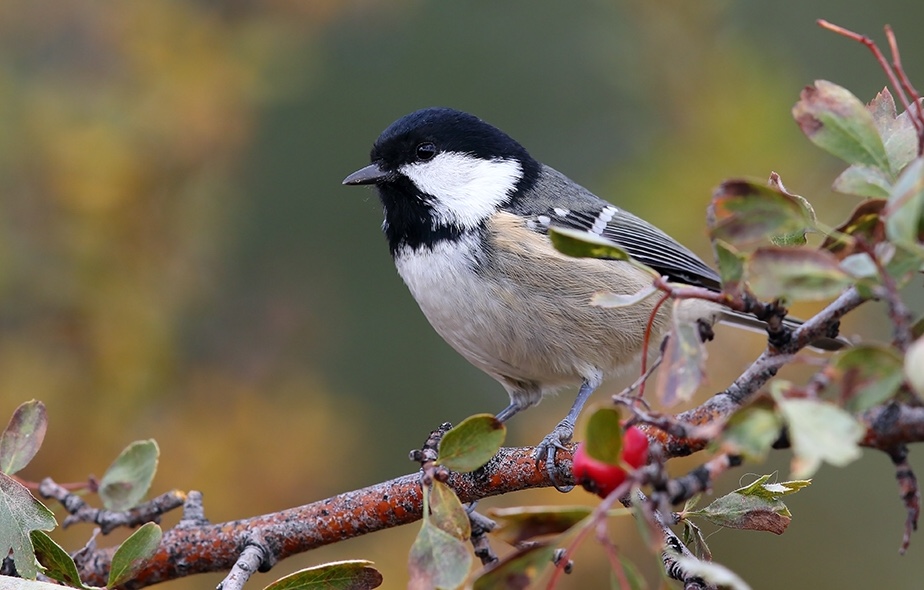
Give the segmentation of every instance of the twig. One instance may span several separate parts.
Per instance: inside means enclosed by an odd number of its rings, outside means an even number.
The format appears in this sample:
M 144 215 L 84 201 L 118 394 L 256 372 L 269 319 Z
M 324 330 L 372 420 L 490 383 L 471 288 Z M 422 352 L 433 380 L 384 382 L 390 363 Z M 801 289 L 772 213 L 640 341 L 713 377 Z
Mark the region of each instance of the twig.
M 742 465 L 742 457 L 735 455 L 722 454 L 717 456 L 683 476 L 675 479 L 668 480 L 664 486 L 662 491 L 666 494 L 668 502 L 672 505 L 676 505 L 710 489 L 713 481 L 727 470 Z
M 859 34 L 819 18 L 817 23 L 822 27 L 862 44 L 870 50 L 888 78 L 891 85 L 898 95 L 900 101 L 907 112 L 917 133 L 918 141 L 918 155 L 924 154 L 924 114 L 921 109 L 920 96 L 911 84 L 901 64 L 897 43 L 894 33 L 890 27 L 886 24 L 885 31 L 892 54 L 892 65 L 887 61 L 884 55 L 873 40 L 867 36 Z M 913 103 L 915 110 L 910 110 Z
M 660 556 L 664 570 L 669 577 L 682 582 L 685 590 L 715 590 L 715 586 L 709 584 L 700 577 L 690 573 L 677 561 L 676 556 L 682 556 L 694 560 L 698 559 L 692 553 L 682 542 L 664 520 L 662 513 L 657 510 L 651 510 L 649 521 L 657 527 L 663 537 L 663 548 Z M 648 499 L 640 492 L 636 492 L 637 500 L 644 506 Z
M 209 521 L 204 514 L 204 508 L 202 498 L 202 493 L 198 491 L 192 490 L 187 493 L 187 498 L 183 505 L 183 515 L 175 528 L 187 528 L 197 526 L 208 525 Z
M 637 398 L 641 399 L 644 395 L 646 382 L 650 372 L 647 367 L 648 363 L 648 353 L 653 326 L 656 317 L 659 310 L 663 305 L 671 296 L 669 292 L 665 291 L 665 294 L 659 299 L 650 312 L 643 337 L 640 376 L 637 381 L 639 390 Z M 667 283 L 663 277 L 660 277 L 654 281 L 657 286 L 661 282 Z M 661 361 L 661 354 L 655 364 L 656 367 Z
M 482 564 L 486 566 L 500 560 L 492 548 L 487 534 L 497 527 L 496 522 L 472 509 L 468 514 L 471 525 L 471 541 L 474 550 L 475 556 L 479 558 Z
M 715 423 L 726 418 L 750 401 L 769 379 L 773 377 L 782 366 L 791 359 L 791 355 L 823 336 L 827 336 L 832 325 L 840 321 L 843 316 L 867 300 L 852 286 L 820 312 L 793 331 L 791 340 L 781 349 L 767 349 L 724 391 L 713 396 L 698 407 L 680 414 L 676 417 L 677 421 L 694 426 L 702 426 Z M 706 441 L 695 438 L 675 438 L 664 432 L 654 432 L 650 430 L 646 433 L 663 445 L 666 458 L 689 455 L 705 448 Z
M 907 446 L 903 444 L 894 449 L 889 455 L 896 469 L 896 479 L 898 483 L 901 498 L 906 508 L 907 515 L 903 537 L 899 552 L 903 555 L 909 547 L 912 532 L 917 530 L 920 511 L 920 504 L 921 496 L 916 477 L 908 459 L 908 451 Z
M 266 559 L 269 555 L 267 548 L 259 539 L 259 531 L 255 531 L 253 540 L 246 545 L 229 573 L 218 585 L 216 590 L 242 590 L 244 585 L 256 571 L 266 571 L 270 568 L 264 565 Z
M 61 525 L 65 528 L 77 522 L 96 523 L 105 535 L 119 527 L 136 527 L 149 522 L 159 522 L 162 515 L 167 512 L 183 505 L 187 495 L 178 490 L 170 491 L 134 508 L 124 511 L 114 511 L 90 507 L 80 496 L 70 492 L 49 478 L 45 478 L 39 485 L 38 491 L 43 497 L 58 500 L 70 514 Z

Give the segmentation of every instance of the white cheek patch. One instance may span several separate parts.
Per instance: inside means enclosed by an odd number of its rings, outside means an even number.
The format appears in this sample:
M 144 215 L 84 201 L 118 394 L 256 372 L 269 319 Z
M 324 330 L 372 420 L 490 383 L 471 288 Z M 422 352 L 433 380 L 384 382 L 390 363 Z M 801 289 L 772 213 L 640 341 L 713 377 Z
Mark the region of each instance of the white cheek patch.
M 442 152 L 429 161 L 410 164 L 400 167 L 400 172 L 406 176 L 422 191 L 434 197 L 433 208 L 435 223 L 439 225 L 454 225 L 463 229 L 476 226 L 493 214 L 501 204 L 506 202 L 523 174 L 521 165 L 514 160 L 505 159 L 485 160 L 471 155 L 452 152 Z

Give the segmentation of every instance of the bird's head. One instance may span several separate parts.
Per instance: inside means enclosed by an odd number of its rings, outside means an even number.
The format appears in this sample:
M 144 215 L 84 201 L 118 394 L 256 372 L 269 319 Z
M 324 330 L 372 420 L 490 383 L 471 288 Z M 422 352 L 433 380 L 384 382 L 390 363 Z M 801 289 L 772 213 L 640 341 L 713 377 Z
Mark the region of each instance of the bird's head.
M 385 211 L 384 228 L 393 252 L 400 246 L 418 247 L 429 246 L 442 239 L 451 239 L 478 227 L 500 208 L 510 204 L 520 192 L 528 188 L 538 175 L 539 165 L 522 146 L 502 131 L 470 114 L 447 108 L 427 108 L 402 117 L 390 125 L 375 142 L 371 152 L 371 164 L 348 176 L 342 183 L 349 185 L 376 185 Z

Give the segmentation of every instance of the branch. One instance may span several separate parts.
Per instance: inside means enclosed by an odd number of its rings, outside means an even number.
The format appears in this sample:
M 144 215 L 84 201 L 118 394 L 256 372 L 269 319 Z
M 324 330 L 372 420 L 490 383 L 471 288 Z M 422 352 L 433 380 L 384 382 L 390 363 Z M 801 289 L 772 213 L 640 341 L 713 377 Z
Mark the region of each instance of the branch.
M 220 524 L 207 524 L 200 509 L 187 508 L 186 513 L 197 517 L 182 520 L 179 526 L 166 532 L 157 553 L 125 588 L 138 588 L 198 573 L 232 570 L 247 548 L 257 545 L 263 553 L 261 569 L 289 556 L 357 536 L 417 521 L 422 517 L 420 473 L 413 473 L 382 483 L 281 512 Z M 679 415 L 676 422 L 693 427 L 679 434 L 697 433 L 697 438 L 686 438 L 651 428 L 648 434 L 662 444 L 665 459 L 690 454 L 705 447 L 702 425 L 721 423 L 733 412 L 751 400 L 755 394 L 795 352 L 819 337 L 829 335 L 832 326 L 844 315 L 865 301 L 854 289 L 850 289 L 824 310 L 797 329 L 789 342 L 779 348 L 769 348 L 725 391 L 718 394 L 697 408 Z M 463 503 L 526 489 L 554 486 L 545 469 L 537 469 L 531 448 L 503 448 L 487 465 L 471 474 L 450 473 L 448 482 Z M 924 439 L 924 408 L 900 408 L 901 416 L 909 419 L 903 440 L 891 440 L 895 428 L 879 428 L 881 417 L 875 408 L 864 415 L 871 425 L 868 446 L 895 448 L 901 442 Z M 81 577 L 87 584 L 104 585 L 110 568 L 113 548 L 91 551 L 81 563 Z M 678 489 L 668 490 L 671 496 L 684 497 L 693 489 L 709 486 L 707 480 L 732 463 L 712 462 L 706 472 L 692 474 L 689 481 L 678 481 Z M 663 521 L 655 523 L 663 528 L 667 545 L 674 549 L 683 546 Z M 571 456 L 565 451 L 557 459 L 563 475 L 570 475 Z M 676 569 L 668 551 L 662 558 L 668 573 Z M 675 575 L 696 587 L 697 581 L 676 570 Z M 190 492 L 190 501 L 199 496 Z
M 825 308 L 794 331 L 791 340 L 779 348 L 768 348 L 725 390 L 716 394 L 699 406 L 678 415 L 675 421 L 695 427 L 720 424 L 733 413 L 751 401 L 757 392 L 774 376 L 781 367 L 792 359 L 792 355 L 816 340 L 830 335 L 831 329 L 845 315 L 866 301 L 855 288 L 851 287 Z M 691 436 L 680 436 L 649 428 L 646 433 L 662 445 L 666 458 L 686 456 L 704 449 L 710 441 L 709 437 Z M 695 429 L 690 429 L 687 434 L 695 434 Z
M 157 553 L 125 588 L 140 588 L 193 574 L 231 570 L 248 545 L 254 545 L 255 534 L 263 537 L 259 544 L 269 552 L 268 559 L 273 562 L 326 545 L 364 534 L 415 522 L 422 517 L 422 501 L 419 472 L 299 507 L 248 519 L 216 524 L 197 524 L 193 521 L 165 532 Z M 451 473 L 448 483 L 456 492 L 462 502 L 470 502 L 486 497 L 527 489 L 554 486 L 545 469 L 537 469 L 532 447 L 522 448 L 504 448 L 484 467 L 470 474 Z M 81 565 L 81 580 L 90 585 L 105 586 L 110 567 L 113 548 L 92 551 Z M 561 452 L 557 462 L 570 474 L 570 455 Z
M 134 508 L 124 511 L 116 511 L 94 508 L 88 505 L 80 496 L 69 491 L 49 478 L 45 478 L 39 485 L 38 491 L 45 498 L 52 498 L 60 502 L 70 514 L 62 523 L 62 529 L 78 522 L 94 523 L 98 525 L 103 533 L 107 534 L 119 527 L 133 528 L 149 522 L 159 522 L 162 515 L 167 512 L 183 505 L 186 498 L 185 494 L 177 490 L 170 491 Z

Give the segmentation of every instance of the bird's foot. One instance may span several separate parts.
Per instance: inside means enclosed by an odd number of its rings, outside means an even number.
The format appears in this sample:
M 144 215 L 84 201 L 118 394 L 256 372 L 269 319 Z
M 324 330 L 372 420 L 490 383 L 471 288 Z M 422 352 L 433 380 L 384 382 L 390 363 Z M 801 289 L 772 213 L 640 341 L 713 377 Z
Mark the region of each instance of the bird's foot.
M 571 441 L 574 433 L 574 424 L 567 419 L 562 421 L 537 445 L 534 455 L 538 467 L 544 462 L 546 471 L 557 490 L 564 493 L 571 491 L 575 487 L 572 485 L 562 485 L 563 473 L 556 461 L 556 454 L 559 449 L 568 450 L 565 445 Z

